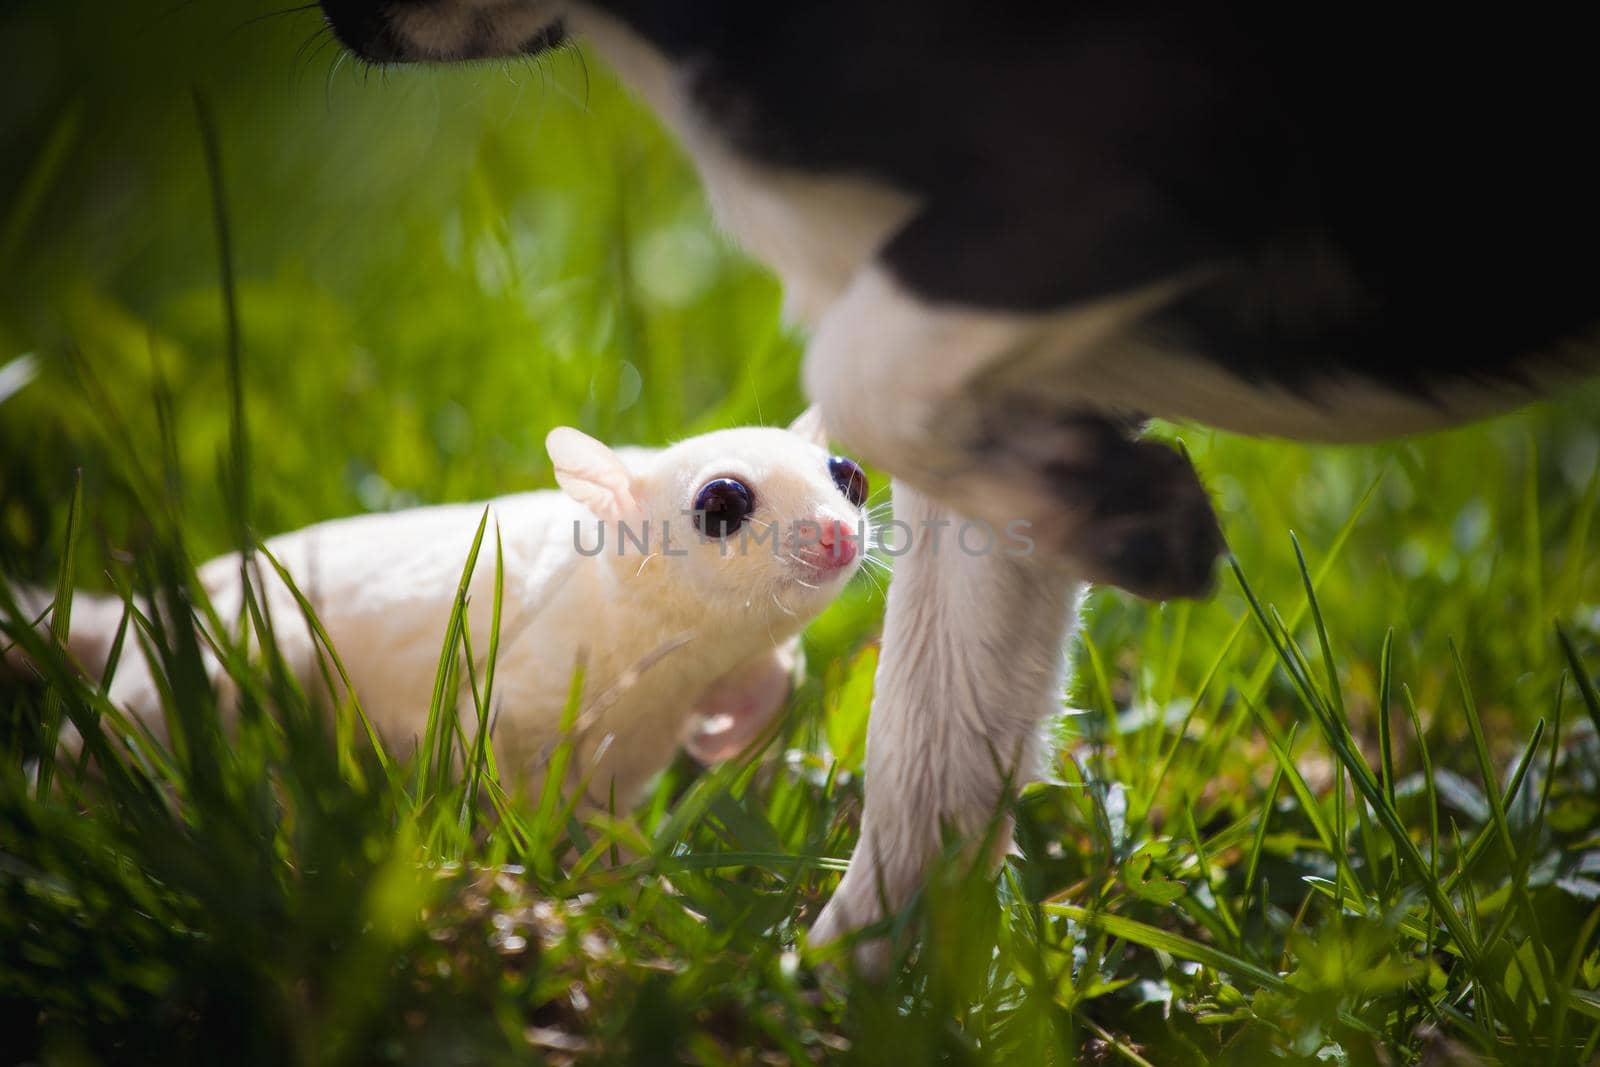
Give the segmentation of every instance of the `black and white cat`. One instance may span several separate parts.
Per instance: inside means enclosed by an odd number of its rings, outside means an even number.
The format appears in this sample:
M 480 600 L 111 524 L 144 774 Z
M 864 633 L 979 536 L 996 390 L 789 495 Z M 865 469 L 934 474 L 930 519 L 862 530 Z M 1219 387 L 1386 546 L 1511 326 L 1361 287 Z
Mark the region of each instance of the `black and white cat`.
M 1600 317 L 1600 169 L 1583 130 L 1592 127 L 1591 45 L 1563 9 L 1521 9 L 1493 20 L 1463 11 L 1357 4 L 1319 12 L 1291 6 L 1152 2 L 1016 4 L 912 0 L 758 3 L 736 0 L 321 0 L 336 33 L 355 54 L 373 62 L 443 62 L 541 52 L 575 36 L 588 42 L 662 116 L 697 162 L 720 222 L 783 277 L 792 314 L 812 330 L 804 381 L 837 438 L 894 475 L 897 516 L 905 521 L 1029 521 L 1041 551 L 1033 558 L 913 550 L 897 562 L 869 739 L 868 800 L 856 859 L 812 936 L 834 938 L 908 899 L 945 826 L 976 833 L 996 811 L 1005 781 L 1034 758 L 1039 724 L 1058 704 L 1065 648 L 1084 579 L 1159 598 L 1203 593 L 1223 544 L 1208 498 L 1187 459 L 1134 433 L 1146 414 L 1193 420 L 1232 430 L 1314 440 L 1364 440 L 1435 427 L 1513 406 L 1596 366 Z

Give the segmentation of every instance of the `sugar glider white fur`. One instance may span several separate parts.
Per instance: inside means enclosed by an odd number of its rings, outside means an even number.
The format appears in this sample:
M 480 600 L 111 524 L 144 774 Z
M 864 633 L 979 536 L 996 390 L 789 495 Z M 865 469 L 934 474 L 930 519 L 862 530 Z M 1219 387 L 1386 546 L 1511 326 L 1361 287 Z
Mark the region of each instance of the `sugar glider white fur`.
M 631 800 L 683 743 L 704 762 L 732 756 L 758 735 L 789 694 L 800 629 L 826 607 L 860 565 L 867 480 L 855 462 L 827 453 L 818 419 L 804 416 L 788 428 L 738 428 L 698 435 L 661 450 L 613 449 L 569 427 L 551 430 L 546 443 L 560 489 L 504 496 L 486 503 L 501 540 L 504 575 L 501 635 L 493 693 L 495 750 L 502 775 L 536 779 L 559 740 L 571 680 L 580 662 L 585 674 L 570 774 L 593 804 Z M 465 561 L 486 504 L 436 506 L 329 521 L 264 542 L 315 608 L 368 716 L 391 745 L 405 746 L 424 731 L 442 642 Z M 308 690 L 323 686 L 316 645 L 290 589 L 265 567 L 262 591 L 286 660 Z M 150 722 L 160 722 L 159 692 L 143 656 L 127 654 L 111 682 L 110 699 Z M 90 667 L 108 645 L 122 606 L 80 597 L 75 605 L 71 646 Z M 469 583 L 468 625 L 480 660 L 489 642 L 495 567 L 491 532 Z M 237 619 L 241 600 L 239 557 L 233 553 L 203 564 L 198 575 L 221 619 Z M 477 728 L 469 696 L 460 705 L 468 738 Z

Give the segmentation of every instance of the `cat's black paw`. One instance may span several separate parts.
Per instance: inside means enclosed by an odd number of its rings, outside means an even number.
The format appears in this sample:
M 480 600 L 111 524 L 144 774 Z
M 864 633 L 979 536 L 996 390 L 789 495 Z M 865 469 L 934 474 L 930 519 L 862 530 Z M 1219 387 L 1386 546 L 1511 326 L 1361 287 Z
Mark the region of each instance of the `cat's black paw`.
M 1075 500 L 1087 501 L 1064 546 L 1067 556 L 1089 579 L 1155 600 L 1206 596 L 1213 587 L 1216 560 L 1227 550 L 1211 501 L 1188 457 L 1159 441 L 1123 441 L 1106 457 L 1104 465 L 1087 479 L 1075 479 L 1069 491 Z
M 1010 499 L 1033 497 L 1038 506 L 1029 521 L 1040 549 L 1082 576 L 1153 600 L 1204 596 L 1212 589 L 1215 563 L 1227 549 L 1210 499 L 1189 457 L 1165 443 L 1137 437 L 1137 420 L 1081 411 L 1055 412 L 1014 396 L 988 409 L 970 454 L 994 478 L 1014 487 L 1033 485 L 1031 492 L 1011 495 Z

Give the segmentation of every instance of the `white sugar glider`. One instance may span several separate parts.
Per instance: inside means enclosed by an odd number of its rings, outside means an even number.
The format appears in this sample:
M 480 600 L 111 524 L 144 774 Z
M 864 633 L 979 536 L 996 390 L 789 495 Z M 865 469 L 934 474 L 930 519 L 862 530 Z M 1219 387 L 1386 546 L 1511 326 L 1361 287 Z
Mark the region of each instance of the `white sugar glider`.
M 707 433 L 660 450 L 614 449 L 569 427 L 552 430 L 545 441 L 560 489 L 509 495 L 489 502 L 490 526 L 469 586 L 468 624 L 480 678 L 492 620 L 495 524 L 501 537 L 504 568 L 501 637 L 492 694 L 494 746 L 503 777 L 537 778 L 556 744 L 574 670 L 581 660 L 585 675 L 570 772 L 594 804 L 630 801 L 683 743 L 705 763 L 734 755 L 759 734 L 790 692 L 800 629 L 825 608 L 859 566 L 867 480 L 854 462 L 828 453 L 819 420 L 809 412 L 787 428 L 739 428 Z M 390 744 L 409 744 L 425 727 L 443 638 L 464 564 L 485 504 L 433 506 L 331 521 L 272 538 L 264 543 L 312 604 L 374 725 Z M 309 691 L 326 691 L 313 640 L 293 596 L 263 561 L 263 592 L 285 660 Z M 108 645 L 122 606 L 79 596 L 73 608 L 71 647 L 90 670 Z M 109 689 L 112 702 L 159 724 L 159 693 L 142 655 L 124 655 Z M 203 564 L 198 575 L 222 620 L 237 618 L 241 598 L 238 557 L 232 553 Z M 470 696 L 459 708 L 469 740 L 477 728 Z

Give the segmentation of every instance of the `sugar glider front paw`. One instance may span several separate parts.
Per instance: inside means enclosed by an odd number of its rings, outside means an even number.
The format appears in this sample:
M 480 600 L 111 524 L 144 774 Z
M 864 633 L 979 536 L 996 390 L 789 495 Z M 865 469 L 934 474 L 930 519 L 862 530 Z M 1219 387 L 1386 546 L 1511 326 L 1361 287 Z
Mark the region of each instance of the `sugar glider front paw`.
M 685 747 L 692 756 L 703 764 L 717 763 L 737 756 L 763 733 L 782 709 L 803 668 L 803 658 L 798 635 L 716 680 L 699 698 Z

